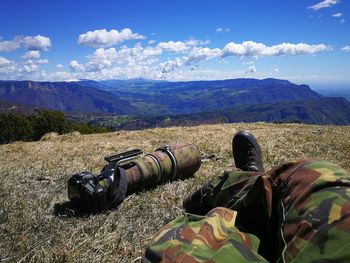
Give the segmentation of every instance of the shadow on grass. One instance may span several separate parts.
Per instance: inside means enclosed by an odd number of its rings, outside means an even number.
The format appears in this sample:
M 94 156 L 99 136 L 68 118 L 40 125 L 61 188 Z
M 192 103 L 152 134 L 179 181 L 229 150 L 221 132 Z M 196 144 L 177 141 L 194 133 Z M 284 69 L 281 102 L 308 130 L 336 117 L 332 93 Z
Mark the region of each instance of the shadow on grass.
M 58 217 L 62 219 L 67 218 L 78 218 L 89 217 L 89 216 L 98 214 L 103 213 L 103 211 L 99 212 L 92 212 L 85 210 L 84 210 L 79 207 L 77 202 L 69 201 L 62 203 L 56 203 L 53 208 L 54 208 L 53 214 Z
M 54 215 L 59 217 L 62 218 L 67 218 L 78 217 L 76 218 L 85 217 L 89 215 L 90 214 L 85 211 L 80 210 L 77 206 L 77 205 L 70 201 L 66 201 L 68 202 L 60 203 L 56 203 L 54 206 Z

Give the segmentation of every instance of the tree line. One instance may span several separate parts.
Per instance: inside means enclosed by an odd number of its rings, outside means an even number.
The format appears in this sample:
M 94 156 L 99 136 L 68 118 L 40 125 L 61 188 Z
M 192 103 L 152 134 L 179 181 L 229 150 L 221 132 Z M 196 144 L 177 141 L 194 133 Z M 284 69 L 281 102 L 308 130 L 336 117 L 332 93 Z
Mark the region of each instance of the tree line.
M 34 141 L 38 140 L 46 133 L 51 132 L 55 132 L 59 134 L 63 134 L 75 131 L 79 132 L 82 134 L 101 133 L 110 131 L 110 129 L 106 127 L 80 123 L 70 121 L 63 112 L 48 110 L 40 110 L 32 114 L 28 115 L 20 113 L 10 113 L 8 114 L 0 113 L 0 143 L 2 144 L 17 141 Z

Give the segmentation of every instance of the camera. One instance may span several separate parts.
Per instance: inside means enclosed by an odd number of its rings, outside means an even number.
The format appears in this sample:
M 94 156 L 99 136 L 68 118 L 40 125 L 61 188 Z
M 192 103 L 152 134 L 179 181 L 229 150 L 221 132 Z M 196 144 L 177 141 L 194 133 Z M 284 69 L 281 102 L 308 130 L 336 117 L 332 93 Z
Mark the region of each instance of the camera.
M 155 152 L 146 154 L 141 157 L 143 153 L 140 149 L 136 149 L 129 151 L 113 155 L 105 158 L 108 163 L 102 170 L 99 175 L 95 175 L 89 172 L 83 172 L 72 175 L 68 181 L 68 198 L 80 208 L 80 209 L 94 213 L 117 207 L 125 198 L 126 194 L 130 194 L 141 189 L 158 185 L 166 182 L 184 178 L 196 172 L 201 165 L 200 154 L 196 146 L 187 142 L 184 141 L 177 143 L 160 147 Z

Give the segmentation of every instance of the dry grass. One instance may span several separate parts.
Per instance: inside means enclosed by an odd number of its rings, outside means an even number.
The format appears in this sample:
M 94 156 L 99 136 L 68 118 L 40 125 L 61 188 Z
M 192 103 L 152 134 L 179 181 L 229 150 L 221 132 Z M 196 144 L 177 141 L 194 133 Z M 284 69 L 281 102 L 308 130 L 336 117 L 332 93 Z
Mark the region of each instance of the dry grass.
M 186 195 L 200 186 L 206 181 L 220 174 L 223 169 L 231 163 L 231 140 L 234 133 L 242 129 L 247 129 L 257 136 L 263 148 L 265 164 L 268 168 L 287 160 L 308 157 L 327 159 L 342 165 L 345 169 L 350 170 L 350 127 L 318 126 L 256 123 L 252 124 L 214 125 L 157 129 L 133 132 L 119 132 L 95 135 L 83 135 L 75 134 L 60 136 L 48 136 L 42 141 L 30 143 L 19 142 L 0 146 L 0 262 L 127 262 L 138 261 L 153 234 L 163 225 L 182 213 L 182 200 Z M 77 172 L 88 170 L 98 173 L 104 164 L 103 156 L 137 147 L 151 152 L 162 144 L 175 142 L 183 138 L 197 145 L 202 153 L 215 155 L 215 158 L 203 163 L 198 173 L 192 178 L 163 185 L 151 190 L 129 196 L 117 210 L 109 211 L 102 214 L 79 217 L 58 216 L 54 214 L 54 205 L 67 201 L 66 182 L 70 175 Z

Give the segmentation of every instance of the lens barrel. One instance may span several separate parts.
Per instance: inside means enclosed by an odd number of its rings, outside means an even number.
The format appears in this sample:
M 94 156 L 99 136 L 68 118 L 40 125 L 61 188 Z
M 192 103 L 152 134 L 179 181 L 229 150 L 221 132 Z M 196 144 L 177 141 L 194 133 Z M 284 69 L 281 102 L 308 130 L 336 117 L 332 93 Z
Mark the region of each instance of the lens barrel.
M 128 193 L 131 193 L 140 189 L 155 186 L 166 182 L 185 178 L 195 173 L 200 168 L 201 162 L 200 153 L 197 147 L 183 140 L 182 142 L 166 145 L 158 149 L 154 152 L 146 155 L 140 159 L 132 163 L 135 164 L 126 170 L 126 174 L 128 183 Z

